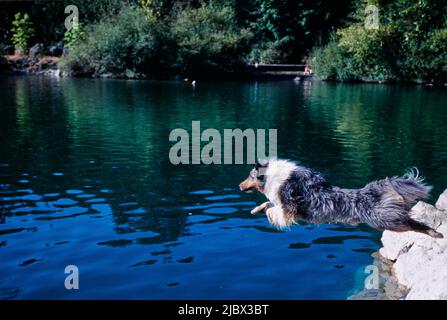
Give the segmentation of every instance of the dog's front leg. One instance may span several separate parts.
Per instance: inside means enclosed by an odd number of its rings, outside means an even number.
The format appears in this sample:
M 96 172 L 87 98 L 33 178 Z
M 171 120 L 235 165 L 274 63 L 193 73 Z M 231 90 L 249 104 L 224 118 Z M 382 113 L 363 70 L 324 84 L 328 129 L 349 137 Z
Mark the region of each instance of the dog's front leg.
M 281 206 L 274 206 L 267 209 L 266 214 L 270 224 L 275 226 L 281 229 L 285 228 L 294 223 L 293 219 L 291 219 L 286 215 Z
M 270 201 L 266 201 L 268 202 L 265 202 L 251 210 L 251 214 L 256 214 L 262 211 L 265 211 L 271 207 L 275 206 Z

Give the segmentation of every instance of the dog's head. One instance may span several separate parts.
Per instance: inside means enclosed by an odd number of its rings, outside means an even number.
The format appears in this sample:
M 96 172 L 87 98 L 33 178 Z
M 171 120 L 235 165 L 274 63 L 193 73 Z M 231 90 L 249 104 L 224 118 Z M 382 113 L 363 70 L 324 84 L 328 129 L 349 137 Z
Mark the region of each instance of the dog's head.
M 250 172 L 249 176 L 242 182 L 241 182 L 239 186 L 241 191 L 251 192 L 255 190 L 262 192 L 264 191 L 264 187 L 266 182 L 266 172 L 268 165 L 268 160 L 258 160 L 254 168 Z

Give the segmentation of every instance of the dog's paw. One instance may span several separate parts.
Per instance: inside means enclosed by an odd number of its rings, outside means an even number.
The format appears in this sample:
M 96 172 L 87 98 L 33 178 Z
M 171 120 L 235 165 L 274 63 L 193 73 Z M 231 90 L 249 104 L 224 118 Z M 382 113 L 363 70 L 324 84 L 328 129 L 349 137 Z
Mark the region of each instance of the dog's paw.
M 274 205 L 270 202 L 268 201 L 258 206 L 251 210 L 251 214 L 256 214 L 260 212 L 264 211 L 273 206 Z
M 256 207 L 249 212 L 252 214 L 256 214 L 262 211 L 264 209 L 260 207 L 262 206 L 258 206 Z

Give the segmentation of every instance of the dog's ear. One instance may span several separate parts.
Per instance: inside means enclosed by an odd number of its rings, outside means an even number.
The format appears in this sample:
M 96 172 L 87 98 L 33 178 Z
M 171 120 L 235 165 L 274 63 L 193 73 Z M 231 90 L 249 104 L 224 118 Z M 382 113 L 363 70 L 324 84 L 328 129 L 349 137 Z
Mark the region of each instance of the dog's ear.
M 258 170 L 260 168 L 264 168 L 268 166 L 268 160 L 266 159 L 258 159 L 257 163 L 255 165 L 255 169 Z

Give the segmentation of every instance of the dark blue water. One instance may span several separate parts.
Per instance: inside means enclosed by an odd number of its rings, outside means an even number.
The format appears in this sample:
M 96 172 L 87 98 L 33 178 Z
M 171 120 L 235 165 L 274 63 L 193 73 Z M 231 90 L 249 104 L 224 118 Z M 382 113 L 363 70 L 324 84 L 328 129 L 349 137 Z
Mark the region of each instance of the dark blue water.
M 402 173 L 410 166 L 417 166 L 435 188 L 433 200 L 447 184 L 447 93 L 439 89 L 394 86 L 280 82 L 247 82 L 199 83 L 195 89 L 183 82 L 121 81 L 79 79 L 53 79 L 33 77 L 2 77 L 0 84 L 0 299 L 74 299 L 83 298 L 168 299 L 343 299 L 362 287 L 364 267 L 372 262 L 371 253 L 380 247 L 380 233 L 365 226 L 349 227 L 334 225 L 298 225 L 283 233 L 271 227 L 263 216 L 251 216 L 248 211 L 265 199 L 260 195 L 240 193 L 237 186 L 248 174 L 249 165 L 203 165 L 173 166 L 168 160 L 170 130 L 177 128 L 191 129 L 191 120 L 200 120 L 203 128 L 278 128 L 278 156 L 293 159 L 322 172 L 334 183 L 346 187 L 359 187 L 371 180 Z M 77 265 L 80 273 L 80 290 L 67 290 L 64 286 L 66 265 Z

